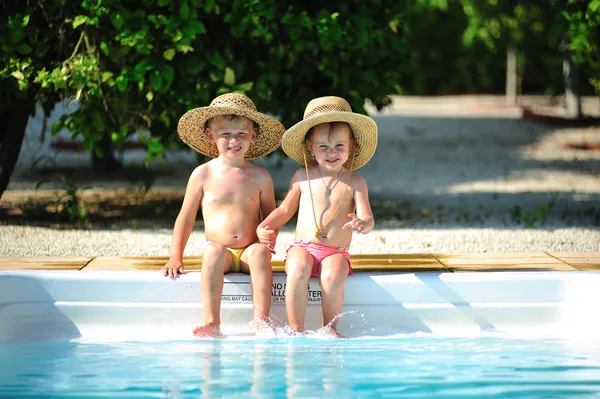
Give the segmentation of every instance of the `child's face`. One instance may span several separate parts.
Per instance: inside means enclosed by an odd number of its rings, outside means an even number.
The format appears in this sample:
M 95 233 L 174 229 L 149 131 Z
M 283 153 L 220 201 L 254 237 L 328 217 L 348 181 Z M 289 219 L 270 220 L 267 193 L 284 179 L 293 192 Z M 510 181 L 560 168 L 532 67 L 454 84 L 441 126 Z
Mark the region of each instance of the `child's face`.
M 241 117 L 232 118 L 227 117 L 217 117 L 210 123 L 210 127 L 206 127 L 206 133 L 209 141 L 216 144 L 220 155 L 226 156 L 228 158 L 243 158 L 248 150 L 251 142 L 256 139 L 256 134 L 253 122 L 247 118 Z
M 343 167 L 344 163 L 348 160 L 352 144 L 350 127 L 344 123 L 328 123 L 315 126 L 306 144 L 309 150 L 313 155 L 317 163 L 323 168 L 329 170 L 336 171 Z

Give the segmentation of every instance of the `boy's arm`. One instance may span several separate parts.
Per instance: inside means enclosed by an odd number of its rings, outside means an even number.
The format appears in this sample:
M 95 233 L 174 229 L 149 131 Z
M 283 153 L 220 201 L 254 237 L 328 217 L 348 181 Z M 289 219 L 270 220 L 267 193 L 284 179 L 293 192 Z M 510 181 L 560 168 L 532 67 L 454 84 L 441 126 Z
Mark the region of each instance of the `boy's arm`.
M 273 211 L 276 207 L 275 200 L 273 183 L 270 175 L 265 169 L 260 180 L 261 184 L 260 199 L 260 209 L 263 222 Z M 257 236 L 260 242 L 266 245 L 274 254 L 274 250 L 277 233 L 276 231 L 268 229 L 259 229 L 257 226 Z
M 260 205 L 261 213 L 263 220 L 271 214 L 276 207 L 273 183 L 271 177 L 265 169 L 264 175 L 261 180 Z
M 184 272 L 183 257 L 184 249 L 191 234 L 202 198 L 203 194 L 203 174 L 201 168 L 197 168 L 192 174 L 188 182 L 182 206 L 175 223 L 174 227 L 169 261 L 162 269 L 163 274 L 172 277 Z
M 356 229 L 359 233 L 366 234 L 370 232 L 374 227 L 374 219 L 368 196 L 368 187 L 366 181 L 362 176 L 355 174 L 352 179 L 355 192 L 355 196 L 356 212 L 347 215 L 353 219 L 344 225 L 343 229 L 351 228 Z

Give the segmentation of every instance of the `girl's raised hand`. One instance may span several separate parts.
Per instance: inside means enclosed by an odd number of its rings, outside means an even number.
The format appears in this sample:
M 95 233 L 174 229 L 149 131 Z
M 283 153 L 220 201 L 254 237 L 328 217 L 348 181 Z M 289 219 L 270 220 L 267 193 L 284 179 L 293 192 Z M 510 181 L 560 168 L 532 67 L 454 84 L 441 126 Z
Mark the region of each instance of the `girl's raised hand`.
M 359 219 L 355 213 L 351 213 L 347 215 L 352 218 L 352 220 L 346 223 L 342 228 L 344 230 L 350 229 L 355 230 L 360 233 L 361 233 L 364 227 L 364 223 L 363 222 L 360 218 Z

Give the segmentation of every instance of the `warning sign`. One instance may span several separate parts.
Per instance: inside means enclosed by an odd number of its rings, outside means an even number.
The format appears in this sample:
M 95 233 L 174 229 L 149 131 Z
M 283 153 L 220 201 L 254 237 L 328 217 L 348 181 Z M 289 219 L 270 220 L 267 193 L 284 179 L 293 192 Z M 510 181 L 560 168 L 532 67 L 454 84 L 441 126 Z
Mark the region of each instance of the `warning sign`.
M 285 293 L 286 283 L 278 282 L 273 284 L 272 289 L 272 303 L 285 303 Z M 308 287 L 308 302 L 316 302 L 320 303 L 322 294 L 322 292 L 318 286 L 318 284 L 316 288 L 311 289 L 311 285 L 309 282 Z
M 226 282 L 224 285 L 223 293 L 221 298 L 223 302 L 246 303 L 252 303 L 251 287 L 249 282 Z M 285 303 L 285 295 L 286 285 L 285 280 L 281 281 L 277 281 L 272 283 L 272 303 Z M 318 284 L 312 283 L 308 283 L 308 304 L 314 303 L 317 304 L 321 302 L 322 292 Z

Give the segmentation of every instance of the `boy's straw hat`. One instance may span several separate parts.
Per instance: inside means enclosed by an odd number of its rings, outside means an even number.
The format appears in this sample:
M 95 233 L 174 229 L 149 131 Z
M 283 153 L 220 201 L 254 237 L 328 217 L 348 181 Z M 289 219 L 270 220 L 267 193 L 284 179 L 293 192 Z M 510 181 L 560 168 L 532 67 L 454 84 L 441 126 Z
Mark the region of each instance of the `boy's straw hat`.
M 280 146 L 281 137 L 285 130 L 284 126 L 277 120 L 257 111 L 255 105 L 250 98 L 242 94 L 236 93 L 227 93 L 217 97 L 206 107 L 195 108 L 187 112 L 180 118 L 178 126 L 178 133 L 182 141 L 198 152 L 213 158 L 218 157 L 219 153 L 216 145 L 210 142 L 205 132 L 206 121 L 218 115 L 237 115 L 245 117 L 257 123 L 259 127 L 256 140 L 250 143 L 249 149 L 244 158 L 250 160 L 262 157 L 276 150 Z
M 305 145 L 305 137 L 310 128 L 322 123 L 339 122 L 347 122 L 359 147 L 351 152 L 348 161 L 343 165 L 349 169 L 354 156 L 353 170 L 358 169 L 368 162 L 375 152 L 377 144 L 377 125 L 373 119 L 361 114 L 353 113 L 350 104 L 342 97 L 328 96 L 314 99 L 309 102 L 305 110 L 303 120 L 288 129 L 282 137 L 282 147 L 285 153 L 300 164 L 304 165 L 304 153 L 309 164 L 315 164 L 314 158 Z

